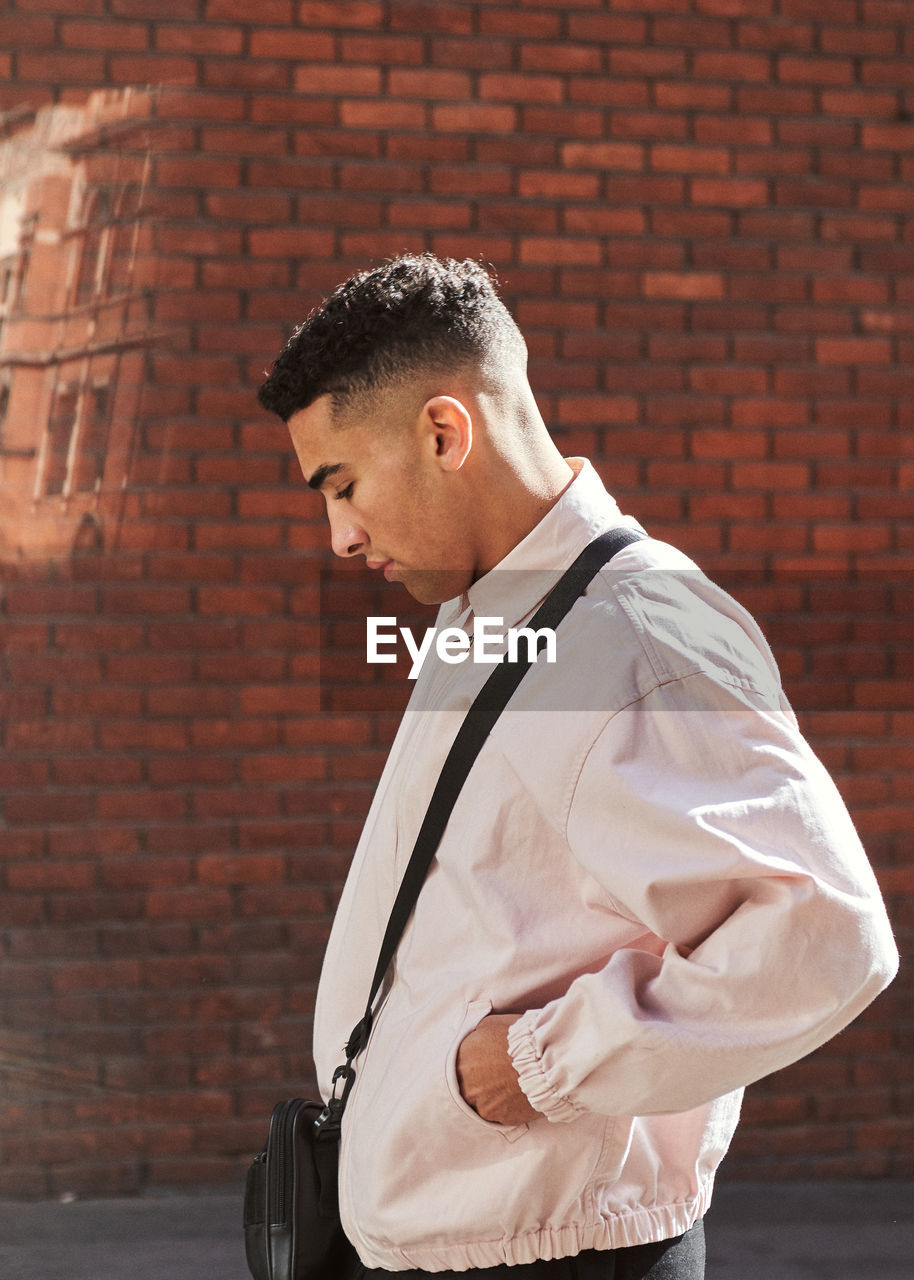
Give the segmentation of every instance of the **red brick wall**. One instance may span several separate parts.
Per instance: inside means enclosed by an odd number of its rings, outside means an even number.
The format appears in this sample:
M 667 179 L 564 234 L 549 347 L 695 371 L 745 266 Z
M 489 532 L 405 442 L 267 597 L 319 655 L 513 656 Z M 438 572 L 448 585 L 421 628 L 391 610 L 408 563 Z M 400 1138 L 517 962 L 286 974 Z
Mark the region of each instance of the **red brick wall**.
M 914 250 L 914 14 L 907 0 L 546 0 L 436 3 L 201 0 L 14 0 L 0 19 L 0 106 L 83 104 L 94 89 L 165 84 L 136 151 L 151 161 L 145 207 L 157 280 L 149 296 L 156 336 L 142 352 L 142 390 L 120 479 L 100 492 L 101 549 L 16 559 L 3 568 L 0 885 L 0 1194 L 116 1192 L 157 1185 L 238 1180 L 274 1099 L 309 1084 L 309 1014 L 328 921 L 403 695 L 346 657 L 358 623 L 320 613 L 318 569 L 328 563 L 318 507 L 297 478 L 283 429 L 260 415 L 252 393 L 289 327 L 349 270 L 408 247 L 487 258 L 530 340 L 534 387 L 564 449 L 593 456 L 625 508 L 696 556 L 764 620 L 807 733 L 840 782 L 885 887 L 903 945 L 913 927 L 910 819 L 914 733 L 912 653 Z M 730 1170 L 744 1176 L 911 1176 L 912 1003 L 904 977 L 856 1025 L 816 1055 L 751 1090 Z M 334 639 L 320 661 L 321 623 Z

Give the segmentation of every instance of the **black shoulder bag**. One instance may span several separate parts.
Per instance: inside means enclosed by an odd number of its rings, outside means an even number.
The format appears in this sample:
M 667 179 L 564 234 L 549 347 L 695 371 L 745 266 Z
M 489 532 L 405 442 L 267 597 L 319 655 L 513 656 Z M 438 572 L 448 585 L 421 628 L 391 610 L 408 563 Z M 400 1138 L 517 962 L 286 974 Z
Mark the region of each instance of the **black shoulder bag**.
M 277 1104 L 271 1116 L 266 1148 L 255 1158 L 247 1174 L 244 1204 L 244 1230 L 247 1261 L 253 1280 L 341 1280 L 353 1269 L 357 1257 L 340 1224 L 338 1201 L 338 1151 L 342 1116 L 355 1079 L 354 1061 L 367 1042 L 372 1024 L 374 1002 L 414 907 L 457 797 L 482 745 L 532 662 L 529 651 L 525 659 L 498 664 L 471 705 L 443 766 L 393 906 L 380 951 L 364 1015 L 352 1032 L 345 1048 L 346 1062 L 334 1072 L 332 1096 L 326 1104 L 294 1098 Z M 555 628 L 598 571 L 617 551 L 646 535 L 634 530 L 617 528 L 595 538 L 567 570 L 528 624 L 532 630 Z

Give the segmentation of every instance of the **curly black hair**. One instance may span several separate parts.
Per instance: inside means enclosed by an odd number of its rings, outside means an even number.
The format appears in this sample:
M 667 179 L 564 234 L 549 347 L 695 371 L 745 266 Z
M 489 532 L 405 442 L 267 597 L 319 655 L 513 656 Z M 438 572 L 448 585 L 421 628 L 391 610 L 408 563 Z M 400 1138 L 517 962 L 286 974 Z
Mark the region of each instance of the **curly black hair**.
M 358 273 L 343 283 L 294 330 L 257 394 L 261 405 L 285 421 L 324 394 L 329 394 L 336 412 L 363 394 L 383 388 L 420 369 L 450 369 L 470 363 L 496 368 L 526 360 L 526 347 L 521 333 L 497 294 L 493 278 L 481 264 L 472 260 L 458 261 L 426 253 L 401 255 L 374 269 Z

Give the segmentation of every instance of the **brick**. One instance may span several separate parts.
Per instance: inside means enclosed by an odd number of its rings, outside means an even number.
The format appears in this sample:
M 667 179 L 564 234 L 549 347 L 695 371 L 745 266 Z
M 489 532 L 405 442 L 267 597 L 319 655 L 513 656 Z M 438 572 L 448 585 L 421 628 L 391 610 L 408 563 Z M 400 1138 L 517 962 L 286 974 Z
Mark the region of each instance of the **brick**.
M 167 613 L 186 614 L 191 610 L 191 593 L 185 588 L 165 586 L 154 587 L 145 585 L 139 588 L 131 587 L 107 588 L 103 590 L 101 598 L 102 611 L 106 616 L 157 613 Z
M 60 26 L 60 43 L 65 46 L 94 49 L 115 49 L 138 50 L 147 48 L 149 41 L 147 24 L 103 21 L 91 22 L 63 21 Z
M 157 22 L 154 32 L 155 48 L 168 52 L 197 53 L 240 54 L 244 46 L 244 31 L 239 27 L 215 27 L 203 24 L 189 23 L 170 25 Z
M 518 31 L 517 15 L 510 11 L 502 12 L 496 9 L 490 10 L 483 9 L 479 15 L 479 31 L 486 36 L 499 35 L 506 35 L 516 38 Z M 561 19 L 558 15 L 542 12 L 533 12 L 529 10 L 524 14 L 523 32 L 526 37 L 555 38 L 561 34 Z
M 650 147 L 650 162 L 653 169 L 687 173 L 701 173 L 726 174 L 730 169 L 730 155 L 727 149 L 689 146 L 658 145 Z
M 325 28 L 373 28 L 381 25 L 382 5 L 371 0 L 312 0 L 303 0 L 298 9 L 299 24 L 319 30 Z
M 145 900 L 146 914 L 149 919 L 188 920 L 216 920 L 229 918 L 231 914 L 231 905 L 229 893 L 225 888 L 207 889 L 194 888 L 148 892 Z
M 521 263 L 590 264 L 597 264 L 602 261 L 602 246 L 599 241 L 585 238 L 576 239 L 542 236 L 526 236 L 521 240 L 519 256 Z
M 162 227 L 157 231 L 158 247 L 168 253 L 197 254 L 216 257 L 227 255 L 239 255 L 241 247 L 241 236 L 237 230 L 208 227 L 174 225 L 169 227 Z
M 25 793 L 7 796 L 4 803 L 5 820 L 12 825 L 64 825 L 90 822 L 93 816 L 93 804 L 91 795 L 75 792 L 32 795 Z
M 393 160 L 398 160 L 441 163 L 448 162 L 465 162 L 469 154 L 469 139 L 456 136 L 443 137 L 439 135 L 401 135 L 390 138 L 388 144 L 388 155 Z
M 104 54 L 96 53 L 76 53 L 60 51 L 47 51 L 40 54 L 34 54 L 22 52 L 17 55 L 17 72 L 21 81 L 55 81 L 74 85 L 103 83 L 106 75 Z
M 856 277 L 817 278 L 813 283 L 813 297 L 815 301 L 825 303 L 859 303 L 880 304 L 888 301 L 888 293 L 887 282 L 877 277 Z
M 530 74 L 486 73 L 479 77 L 479 93 L 482 99 L 512 102 L 558 103 L 565 97 L 562 77 Z
M 29 890 L 75 892 L 92 888 L 96 878 L 96 867 L 94 863 L 70 861 L 63 862 L 46 861 L 23 864 L 12 863 L 7 867 L 6 880 L 10 891 Z
M 804 489 L 808 487 L 810 478 L 810 470 L 807 464 L 796 462 L 740 462 L 733 466 L 733 486 L 738 489 L 747 489 L 760 488 L 768 490 L 793 489 Z
M 296 133 L 293 150 L 300 155 L 324 155 L 328 148 L 328 138 L 316 126 L 332 124 L 335 118 L 335 107 L 331 100 L 322 100 L 299 96 L 292 97 L 258 93 L 252 102 L 251 112 L 252 118 L 257 124 L 273 124 L 310 125 L 307 135 Z M 337 149 L 349 153 L 357 146 L 357 154 L 376 154 L 376 150 L 367 139 L 348 138 L 344 147 L 342 139 Z M 248 185 L 261 185 L 254 175 L 253 166 Z M 328 180 L 321 185 L 332 185 L 328 170 Z M 309 174 L 313 182 L 320 175 Z M 264 185 L 275 185 L 275 180 L 271 183 L 268 179 Z
M 559 422 L 564 425 L 572 423 L 577 425 L 595 423 L 608 426 L 617 423 L 632 423 L 638 420 L 638 402 L 631 396 L 595 395 L 593 396 L 565 396 L 559 398 Z
M 569 84 L 569 100 L 573 103 L 579 103 L 598 107 L 645 108 L 651 105 L 651 99 L 645 82 L 630 78 L 602 76 L 598 77 L 577 76 L 571 78 Z M 656 91 L 659 100 L 659 85 Z
M 783 16 L 790 19 L 812 19 L 818 21 L 822 18 L 822 9 L 812 0 L 781 0 L 780 11 Z M 857 21 L 858 7 L 853 0 L 829 0 L 828 18 L 830 22 L 851 24 Z
M 54 7 L 58 13 L 64 13 L 75 12 L 82 15 L 102 13 L 105 9 L 104 0 L 58 0 Z M 36 11 L 46 12 L 49 6 L 47 0 L 22 0 L 16 7 L 23 12 Z
M 195 59 L 161 54 L 140 55 L 132 52 L 129 57 L 111 55 L 108 64 L 110 77 L 117 83 L 124 84 L 137 83 L 166 83 L 176 85 L 196 85 L 198 81 L 198 69 Z
M 700 46 L 729 47 L 731 43 L 731 33 L 730 24 L 725 21 L 716 21 L 704 16 L 697 18 L 678 17 L 668 18 L 658 16 L 652 23 L 652 36 L 657 43 L 664 44 L 702 47 Z
M 610 132 L 612 136 L 620 138 L 643 139 L 657 137 L 666 140 L 686 137 L 689 131 L 687 120 L 681 116 L 675 116 L 668 112 L 624 111 L 617 110 L 612 113 L 610 121 Z
M 387 92 L 393 97 L 402 98 L 418 97 L 437 100 L 455 98 L 469 98 L 473 95 L 471 78 L 466 72 L 437 70 L 392 68 L 388 74 Z
M 431 53 L 430 60 L 432 64 L 450 69 L 454 67 L 465 67 L 472 71 L 477 71 L 481 69 L 509 68 L 513 67 L 513 43 L 506 40 L 498 40 L 491 37 L 482 43 L 478 39 L 432 38 L 430 44 Z M 423 56 L 418 61 L 425 62 Z
M 509 132 L 513 130 L 516 124 L 516 109 L 511 106 L 498 106 L 481 103 L 466 103 L 459 106 L 453 105 L 432 106 L 432 127 L 446 131 L 490 132 L 494 133 Z
M 535 136 L 542 133 L 583 138 L 603 136 L 603 123 L 600 112 L 593 110 L 562 106 L 551 107 L 527 106 L 521 110 L 521 127 L 526 134 Z
M 0 15 L 0 44 L 4 48 L 52 46 L 55 42 L 55 19 L 49 16 L 27 17 L 20 13 L 15 15 Z
M 789 428 L 805 425 L 809 418 L 808 403 L 804 400 L 780 400 L 773 396 L 768 396 L 757 399 L 743 398 L 735 400 L 732 409 L 733 425 L 740 428 L 752 428 L 760 426 Z
M 911 87 L 914 83 L 914 68 L 909 60 L 893 59 L 863 58 L 861 68 L 861 78 L 864 85 L 883 85 L 888 88 Z
M 768 82 L 770 71 L 768 57 L 754 53 L 731 51 L 721 51 L 707 52 L 701 51 L 694 55 L 693 74 L 701 81 L 727 80 L 742 83 L 755 81 L 760 82 Z
M 451 205 L 424 201 L 412 203 L 392 201 L 388 211 L 388 219 L 391 225 L 431 229 L 436 228 L 465 228 L 471 225 L 471 210 L 466 205 L 460 204 Z
M 655 95 L 657 106 L 665 110 L 690 110 L 729 111 L 732 107 L 732 90 L 728 85 L 699 83 L 685 80 L 669 82 L 657 82 L 655 89 Z
M 811 89 L 774 86 L 770 84 L 762 87 L 750 86 L 737 88 L 736 101 L 739 112 L 754 115 L 770 113 L 777 116 L 812 116 L 815 112 L 815 95 Z
M 768 451 L 768 437 L 764 432 L 758 431 L 750 433 L 746 431 L 698 429 L 691 433 L 692 450 L 696 458 L 745 458 L 749 457 L 764 458 Z
M 681 299 L 720 298 L 724 296 L 724 278 L 718 273 L 702 273 L 694 272 L 682 273 L 646 272 L 644 278 L 644 288 L 645 296 L 651 298 L 677 298 Z
M 858 23 L 849 28 L 835 27 L 822 29 L 821 48 L 827 53 L 845 53 L 858 57 L 863 54 L 870 55 L 891 55 L 899 52 L 898 37 L 896 31 L 890 28 L 867 27 Z
M 308 94 L 367 94 L 377 97 L 382 87 L 380 68 L 367 66 L 340 66 L 309 63 L 295 67 L 293 86 L 297 92 Z
M 595 168 L 601 170 L 613 170 L 617 169 L 638 171 L 644 168 L 645 150 L 643 146 L 631 143 L 613 142 L 589 143 L 574 143 L 570 142 L 563 145 L 561 151 L 561 163 L 568 168 Z
M 157 0 L 152 5 L 146 0 L 110 0 L 109 8 L 112 14 L 118 17 L 125 16 L 153 21 L 163 16 L 168 16 L 176 20 L 196 18 L 200 8 L 198 0 L 176 0 L 173 4 Z
M 540 71 L 545 70 L 575 73 L 599 72 L 602 67 L 602 52 L 599 47 L 591 44 L 575 44 L 564 42 L 560 44 L 542 42 L 538 43 L 522 44 L 520 48 L 520 65 L 526 71 Z
M 197 868 L 198 877 L 201 883 L 215 885 L 240 885 L 281 883 L 285 877 L 285 859 L 280 855 L 270 855 L 260 853 L 253 855 L 237 855 L 230 857 L 219 855 L 210 855 L 200 859 Z
M 307 686 L 296 689 L 286 687 L 282 685 L 252 685 L 242 691 L 241 708 L 245 715 L 274 714 L 307 714 L 318 710 L 317 687 Z
M 637 209 L 589 208 L 577 208 L 571 207 L 564 213 L 564 229 L 574 234 L 639 235 L 645 231 L 644 213 Z
M 99 607 L 97 594 L 93 587 L 67 586 L 56 584 L 47 586 L 10 584 L 5 589 L 6 611 L 13 615 L 33 614 L 50 616 L 56 618 L 68 615 L 94 615 Z
M 237 21 L 249 23 L 252 17 L 250 7 L 244 0 L 206 0 L 205 8 L 203 16 L 209 21 Z M 258 20 L 266 25 L 291 24 L 294 20 L 294 9 L 292 0 L 261 0 L 257 12 Z
M 392 128 L 422 128 L 426 120 L 426 109 L 423 104 L 397 101 L 354 100 L 341 102 L 339 107 L 341 123 L 345 126 L 357 128 L 366 127 L 379 129 Z
M 767 174 L 771 175 L 790 174 L 804 174 L 808 172 L 812 160 L 808 151 L 779 149 L 758 153 L 745 154 L 736 157 L 735 169 L 738 174 Z M 827 200 L 827 194 L 823 190 L 821 185 L 814 191 L 795 184 L 779 184 L 776 188 L 776 198 L 779 203 L 795 204 L 803 202 L 802 198 L 798 200 L 794 195 L 798 191 L 804 195 L 808 189 L 811 202 L 815 202 L 817 195 L 820 202 Z M 851 197 L 848 191 L 846 200 L 849 204 Z
M 518 175 L 518 194 L 526 198 L 540 198 L 552 199 L 557 198 L 591 200 L 598 195 L 600 188 L 600 178 L 595 174 L 572 174 L 550 170 L 543 171 L 530 171 Z
M 738 23 L 736 39 L 740 47 L 758 49 L 788 49 L 809 51 L 813 49 L 815 42 L 815 30 L 812 24 L 795 21 L 781 23 L 761 21 L 753 21 L 747 18 Z M 744 12 L 750 13 L 751 9 L 747 6 Z
M 613 75 L 628 75 L 650 79 L 673 75 L 684 75 L 687 66 L 685 53 L 678 50 L 656 50 L 644 48 L 632 49 L 614 47 L 609 50 L 609 68 Z
M 904 0 L 863 0 L 863 18 L 868 23 L 884 23 L 905 22 L 909 17 L 909 10 Z
M 443 2 L 433 3 L 429 0 L 424 3 L 411 3 L 407 0 L 399 0 L 391 12 L 389 22 L 391 30 L 428 33 L 443 32 L 453 35 L 470 33 L 473 28 L 473 12 L 466 7 Z M 368 21 L 363 19 L 354 25 L 380 26 L 379 21 Z M 335 12 L 336 4 L 328 4 L 327 8 Z M 376 8 L 380 17 L 380 4 Z
M 777 60 L 777 73 L 780 80 L 789 83 L 794 82 L 820 84 L 853 84 L 855 77 L 854 64 L 851 58 L 803 57 L 785 54 Z
M 774 9 L 773 0 L 725 0 L 697 0 L 696 8 L 699 12 L 728 17 L 740 17 L 747 14 L 754 16 L 762 14 L 771 14 Z
M 890 210 L 897 213 L 905 213 L 909 207 L 906 189 L 894 186 L 873 186 L 861 187 L 858 196 L 858 205 L 863 210 Z M 884 222 L 880 226 L 880 238 L 893 239 L 894 225 Z
M 257 61 L 242 59 L 225 59 L 205 64 L 203 82 L 207 88 L 220 89 L 284 90 L 288 88 L 291 70 L 279 59 L 269 61 L 262 59 Z
M 870 364 L 885 365 L 891 363 L 891 345 L 888 340 L 879 338 L 855 338 L 817 338 L 815 346 L 817 360 L 822 363 L 831 364 Z
M 893 121 L 897 113 L 896 95 L 891 93 L 850 89 L 848 90 L 824 90 L 822 94 L 822 105 L 825 111 L 831 114 L 868 118 L 880 118 Z M 858 40 L 862 33 L 857 27 L 851 34 Z
M 907 122 L 895 123 L 863 124 L 862 133 L 863 146 L 868 149 L 881 149 L 909 151 L 914 143 L 914 123 Z
M 701 116 L 695 118 L 694 127 L 696 140 L 702 143 L 729 143 L 732 138 L 732 124 L 728 119 L 711 116 Z M 752 143 L 767 146 L 772 140 L 772 126 L 770 121 L 762 118 L 756 119 L 743 118 L 740 122 L 740 133 L 743 144 Z M 737 164 L 744 162 L 744 156 L 737 156 Z
M 515 168 L 519 166 L 530 167 L 550 166 L 555 164 L 557 149 L 556 141 L 551 136 L 539 137 L 532 133 L 522 134 L 519 130 L 509 135 L 482 135 L 472 140 L 472 149 L 480 166 L 500 165 Z M 528 109 L 524 108 L 520 114 L 521 121 Z M 553 108 L 540 110 L 554 112 L 561 109 Z M 468 168 L 464 166 L 463 173 L 468 174 Z
M 281 257 L 290 255 L 321 256 L 332 254 L 334 249 L 334 232 L 313 231 L 298 227 L 286 229 L 271 228 L 267 231 L 254 230 L 249 233 L 248 242 L 251 252 L 256 256 L 277 256 Z M 371 185 L 366 181 L 365 186 Z
M 424 41 L 421 37 L 411 38 L 399 34 L 395 36 L 376 34 L 360 33 L 356 35 L 345 34 L 337 38 L 342 61 L 355 63 L 424 66 L 425 60 Z M 447 72 L 444 80 L 447 84 Z
M 278 28 L 274 30 L 266 29 L 252 30 L 249 39 L 250 55 L 257 58 L 306 60 L 318 70 L 328 71 L 332 68 L 322 66 L 314 61 L 319 59 L 329 63 L 333 61 L 334 40 L 332 36 L 312 30 L 290 30 Z
M 731 282 L 729 293 L 733 300 L 753 299 L 778 303 L 784 303 L 804 299 L 808 292 L 806 284 L 803 280 L 784 277 L 773 279 L 770 274 L 758 275 L 748 272 Z M 777 316 L 779 321 L 783 309 L 779 309 Z
M 0 787 L 10 790 L 15 789 L 40 787 L 48 783 L 49 771 L 47 763 L 42 761 L 18 761 L 9 760 L 0 762 Z
M 572 40 L 604 42 L 610 48 L 623 44 L 640 45 L 644 43 L 647 31 L 647 25 L 644 18 L 631 16 L 608 14 L 587 14 L 581 13 L 568 15 L 568 33 Z
M 727 179 L 696 178 L 691 181 L 692 200 L 697 204 L 720 205 L 735 207 L 745 207 L 753 205 L 766 205 L 768 198 L 767 185 L 763 182 L 737 178 Z

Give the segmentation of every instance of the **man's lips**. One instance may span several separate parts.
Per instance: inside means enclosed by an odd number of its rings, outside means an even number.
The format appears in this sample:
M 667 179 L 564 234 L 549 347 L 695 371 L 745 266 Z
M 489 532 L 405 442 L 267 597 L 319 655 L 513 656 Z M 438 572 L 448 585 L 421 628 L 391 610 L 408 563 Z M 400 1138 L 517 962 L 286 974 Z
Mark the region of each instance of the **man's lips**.
M 390 575 L 395 563 L 392 559 L 384 561 L 366 561 L 367 566 L 371 569 L 383 571 L 385 578 L 390 579 Z

